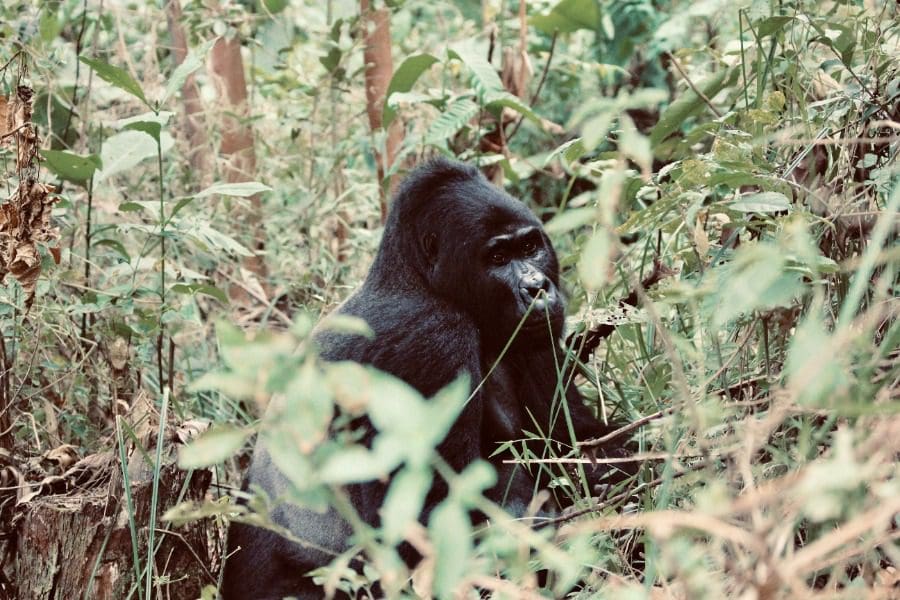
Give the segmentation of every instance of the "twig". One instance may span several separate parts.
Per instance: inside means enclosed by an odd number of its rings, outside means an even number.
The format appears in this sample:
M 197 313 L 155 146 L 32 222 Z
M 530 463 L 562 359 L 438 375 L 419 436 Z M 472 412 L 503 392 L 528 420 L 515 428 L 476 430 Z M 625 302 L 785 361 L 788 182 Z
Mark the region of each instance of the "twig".
M 529 106 L 533 107 L 545 82 L 554 53 L 558 35 L 558 31 L 554 31 L 548 57 L 543 69 L 539 83 L 529 102 Z M 519 129 L 525 117 L 524 115 L 521 115 L 509 135 L 505 136 L 507 142 L 513 138 Z
M 0 72 L 2 72 L 6 70 L 9 66 L 22 52 L 22 50 L 17 50 L 12 56 L 9 60 L 8 60 L 1 66 L 0 67 Z
M 670 407 L 649 415 L 648 415 L 628 424 L 600 437 L 577 443 L 579 447 L 586 448 L 604 445 L 611 440 L 631 432 L 647 423 L 672 413 L 676 410 L 676 407 Z
M 582 516 L 603 510 L 643 491 L 657 486 L 663 483 L 667 478 L 667 476 L 660 476 L 648 482 L 639 485 L 630 490 L 626 490 L 608 499 L 586 508 L 575 511 L 538 523 L 536 527 L 543 527 L 561 524 L 575 519 Z M 674 479 L 681 477 L 691 472 L 698 471 L 708 466 L 709 461 L 703 460 L 691 466 L 684 471 L 674 473 L 670 476 Z
M 696 86 L 691 80 L 671 52 L 666 52 L 666 54 L 672 62 L 673 65 L 688 85 L 707 105 L 717 118 L 721 118 L 723 116 L 717 108 L 713 104 L 709 98 L 700 90 Z
M 16 128 L 0 136 L 0 140 L 13 136 L 23 129 L 28 128 L 33 123 L 27 122 L 22 124 Z

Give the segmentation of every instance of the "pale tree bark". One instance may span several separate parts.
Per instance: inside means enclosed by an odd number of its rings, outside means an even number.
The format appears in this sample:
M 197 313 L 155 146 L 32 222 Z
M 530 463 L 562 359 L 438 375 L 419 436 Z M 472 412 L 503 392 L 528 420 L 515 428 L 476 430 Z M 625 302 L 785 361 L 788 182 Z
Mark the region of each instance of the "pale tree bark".
M 382 117 L 386 93 L 393 73 L 390 26 L 390 12 L 387 8 L 376 9 L 372 7 L 369 0 L 360 0 L 360 13 L 362 17 L 364 40 L 365 84 L 369 125 L 373 134 L 382 130 Z M 387 197 L 393 186 L 393 177 L 390 182 L 385 182 L 385 175 L 393 164 L 403 140 L 403 127 L 399 120 L 395 120 L 389 127 L 387 132 L 384 151 L 376 150 L 376 161 L 381 203 L 381 217 L 383 223 L 387 213 Z
M 221 104 L 221 125 L 222 137 L 218 155 L 223 159 L 222 171 L 226 181 L 230 183 L 254 180 L 256 175 L 256 162 L 253 134 L 248 122 L 250 109 L 242 56 L 240 39 L 236 37 L 230 38 L 220 37 L 213 46 L 210 56 L 209 67 Z M 264 234 L 262 226 L 261 199 L 257 194 L 249 198 L 249 206 L 234 210 L 234 217 L 243 224 L 252 237 L 251 249 L 255 252 L 254 256 L 243 258 L 242 268 L 256 277 L 257 281 L 246 281 L 244 277 L 239 277 L 242 286 L 232 286 L 229 291 L 231 299 L 246 305 L 250 304 L 253 297 L 264 291 L 267 277 L 267 269 L 260 253 L 264 247 Z M 254 288 L 258 293 L 252 294 L 248 291 Z

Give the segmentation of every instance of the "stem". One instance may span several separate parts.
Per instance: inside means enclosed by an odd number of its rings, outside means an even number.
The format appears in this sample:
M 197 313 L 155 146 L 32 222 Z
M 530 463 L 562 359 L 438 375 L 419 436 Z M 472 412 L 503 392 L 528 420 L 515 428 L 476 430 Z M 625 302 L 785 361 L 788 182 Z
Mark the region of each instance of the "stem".
M 93 188 L 93 177 L 88 181 L 87 198 L 87 209 L 84 240 L 85 246 L 84 282 L 86 288 L 90 288 L 91 262 L 91 257 L 90 253 L 91 249 L 92 225 L 92 210 Z M 87 314 L 82 314 L 81 325 L 81 338 L 85 340 L 87 332 Z
M 159 330 L 156 343 L 158 375 L 159 380 L 158 384 L 161 392 L 164 388 L 163 363 L 162 357 L 165 328 L 163 317 L 166 306 L 166 255 L 165 232 L 166 225 L 163 180 L 163 168 L 160 137 L 156 136 L 158 180 L 159 216 L 160 262 L 161 277 L 159 294 L 161 303 L 158 319 L 158 326 Z

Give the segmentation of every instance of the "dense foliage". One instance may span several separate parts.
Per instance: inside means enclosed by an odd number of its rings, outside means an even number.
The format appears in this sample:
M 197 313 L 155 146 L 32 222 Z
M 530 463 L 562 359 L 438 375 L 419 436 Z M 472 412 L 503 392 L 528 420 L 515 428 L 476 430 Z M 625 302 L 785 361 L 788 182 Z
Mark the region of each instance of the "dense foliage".
M 219 484 L 206 503 L 181 505 L 166 521 L 205 517 L 215 535 L 229 518 L 264 524 L 268 499 L 252 494 L 246 507 L 233 503 L 252 433 L 262 432 L 296 489 L 288 501 L 347 511 L 338 486 L 400 470 L 386 501 L 380 529 L 358 524 L 358 540 L 371 564 L 356 574 L 342 555 L 323 576 L 331 587 L 368 589 L 376 579 L 394 597 L 476 597 L 478 588 L 502 597 L 560 597 L 581 582 L 576 598 L 889 597 L 898 591 L 900 488 L 900 326 L 897 297 L 900 122 L 900 21 L 896 2 L 565 0 L 457 2 L 389 1 L 394 67 L 380 129 L 370 130 L 364 81 L 366 33 L 356 3 L 275 0 L 207 2 L 184 0 L 180 17 L 166 23 L 172 3 L 39 0 L 0 7 L 0 152 L 8 197 L 0 209 L 0 526 L 5 529 L 42 475 L 34 465 L 66 446 L 85 456 L 103 450 L 144 453 L 159 479 L 173 430 L 208 421 L 211 429 L 179 453 L 182 468 L 213 468 Z M 599 499 L 588 497 L 566 464 L 591 468 L 581 449 L 541 458 L 578 503 L 553 527 L 534 530 L 507 518 L 480 495 L 494 475 L 485 462 L 453 475 L 433 453 L 467 394 L 456 385 L 427 401 L 393 378 L 355 365 L 320 365 L 310 337 L 314 324 L 350 292 L 365 272 L 380 234 L 379 196 L 411 164 L 437 152 L 474 162 L 542 217 L 560 254 L 575 341 L 600 343 L 580 367 L 579 385 L 600 418 L 635 424 L 619 439 L 632 441 L 639 474 Z M 220 38 L 238 45 L 248 98 L 245 113 L 223 100 L 225 74 L 210 66 Z M 370 414 L 381 432 L 371 450 L 347 435 L 327 438 L 335 408 Z M 452 492 L 424 528 L 415 520 L 433 477 L 447 477 Z M 380 182 L 374 158 L 385 154 L 389 126 L 402 127 L 402 143 Z M 254 160 L 241 162 L 225 150 L 234 131 L 246 127 Z M 410 574 L 393 546 L 406 538 L 427 558 Z M 151 516 L 149 543 L 135 552 L 144 564 L 163 515 Z M 473 528 L 467 515 L 476 508 L 491 516 L 491 527 Z M 163 572 L 134 592 L 149 598 Z M 330 326 L 359 330 L 361 323 L 342 321 Z M 190 51 L 178 58 L 178 33 Z

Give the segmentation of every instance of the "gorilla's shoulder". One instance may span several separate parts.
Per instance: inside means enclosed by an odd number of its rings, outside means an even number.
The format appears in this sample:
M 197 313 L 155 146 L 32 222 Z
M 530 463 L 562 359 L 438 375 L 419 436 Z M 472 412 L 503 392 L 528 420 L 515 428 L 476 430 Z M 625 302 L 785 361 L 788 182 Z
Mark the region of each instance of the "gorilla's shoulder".
M 408 292 L 389 294 L 373 294 L 366 290 L 360 290 L 346 301 L 336 312 L 361 318 L 368 323 L 374 333 L 374 338 L 322 330 L 316 337 L 323 358 L 330 361 L 349 360 L 372 365 L 404 379 L 425 395 L 430 395 L 454 379 L 464 369 L 476 377 L 480 360 L 477 327 L 468 315 L 433 296 Z

